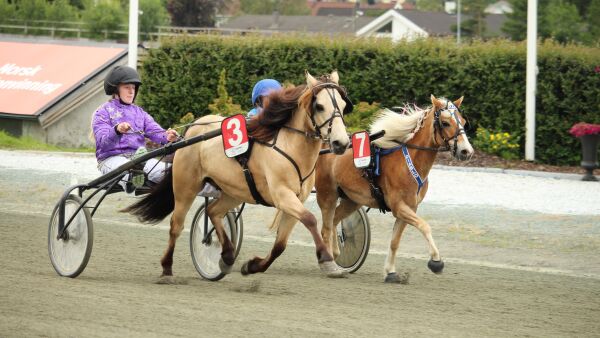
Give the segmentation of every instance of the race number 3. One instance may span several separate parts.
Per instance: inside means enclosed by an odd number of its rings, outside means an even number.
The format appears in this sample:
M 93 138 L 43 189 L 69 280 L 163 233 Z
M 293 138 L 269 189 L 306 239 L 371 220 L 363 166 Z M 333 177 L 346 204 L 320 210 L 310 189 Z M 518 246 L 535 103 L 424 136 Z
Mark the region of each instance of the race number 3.
M 352 137 L 353 157 L 355 168 L 365 168 L 369 166 L 371 161 L 371 157 L 370 142 L 369 134 L 365 131 L 361 131 L 353 134 Z
M 234 157 L 244 153 L 248 150 L 249 146 L 246 124 L 246 119 L 241 113 L 227 118 L 222 121 L 221 127 L 224 150 L 227 157 Z

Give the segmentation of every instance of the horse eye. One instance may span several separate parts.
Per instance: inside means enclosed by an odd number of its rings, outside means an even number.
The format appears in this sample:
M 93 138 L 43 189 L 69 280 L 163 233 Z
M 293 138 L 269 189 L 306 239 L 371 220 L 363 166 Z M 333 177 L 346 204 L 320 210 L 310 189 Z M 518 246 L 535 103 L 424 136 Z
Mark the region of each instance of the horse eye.
M 445 129 L 445 127 L 450 127 L 450 123 L 449 123 L 445 121 L 444 122 L 443 120 L 442 125 Z
M 324 110 L 324 109 L 323 105 L 319 104 L 316 104 L 315 107 L 315 111 L 320 112 Z

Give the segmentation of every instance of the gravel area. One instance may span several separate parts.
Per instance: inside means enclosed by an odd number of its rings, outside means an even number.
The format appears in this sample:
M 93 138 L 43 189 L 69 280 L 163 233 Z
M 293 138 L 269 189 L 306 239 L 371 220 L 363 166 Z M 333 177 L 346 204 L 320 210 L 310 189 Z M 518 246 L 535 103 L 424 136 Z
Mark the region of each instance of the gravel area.
M 561 215 L 600 215 L 600 183 L 579 181 L 580 175 L 528 171 L 440 166 L 436 165 L 432 170 L 429 177 L 431 184 L 424 203 L 450 205 L 473 206 L 477 205 Z M 73 181 L 85 182 L 99 176 L 94 155 L 90 154 L 25 151 L 14 151 L 0 150 L 0 168 L 28 170 L 40 170 L 59 173 L 71 173 Z

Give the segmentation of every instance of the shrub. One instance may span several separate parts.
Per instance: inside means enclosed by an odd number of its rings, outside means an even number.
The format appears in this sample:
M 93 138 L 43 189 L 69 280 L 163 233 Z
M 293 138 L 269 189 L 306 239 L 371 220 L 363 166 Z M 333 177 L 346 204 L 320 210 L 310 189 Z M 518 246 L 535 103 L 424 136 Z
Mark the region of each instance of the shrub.
M 474 41 L 456 46 L 454 41 L 445 39 L 431 39 L 393 44 L 386 39 L 333 39 L 321 36 L 300 36 L 263 37 L 247 35 L 243 36 L 199 36 L 178 38 L 164 41 L 159 49 L 151 50 L 142 67 L 144 84 L 141 88 L 140 101 L 147 111 L 158 112 L 157 121 L 165 126 L 178 120 L 183 113 L 191 111 L 197 116 L 209 113 L 208 106 L 214 100 L 220 69 L 227 69 L 227 91 L 233 102 L 240 102 L 245 110 L 250 108 L 249 98 L 254 83 L 259 79 L 267 77 L 298 85 L 305 82 L 304 71 L 308 70 L 314 75 L 328 73 L 335 69 L 340 70 L 341 84 L 348 88 L 348 94 L 354 102 L 377 102 L 386 107 L 414 103 L 420 106 L 430 105 L 430 94 L 456 99 L 464 94 L 465 99 L 461 110 L 474 128 L 481 127 L 490 130 L 502 130 L 514 135 L 525 135 L 525 88 L 526 44 L 499 40 L 487 42 Z M 540 45 L 538 52 L 538 79 L 536 113 L 536 156 L 538 161 L 550 164 L 579 164 L 579 141 L 568 134 L 569 128 L 576 122 L 600 123 L 600 74 L 593 70 L 600 65 L 600 49 L 575 46 L 561 46 L 548 41 Z M 519 155 L 524 149 L 524 138 L 519 138 Z
M 381 108 L 378 102 L 374 102 L 371 104 L 364 102 L 360 102 L 357 104 L 355 104 L 353 112 L 351 114 L 347 114 L 344 118 L 346 124 L 347 132 L 352 133 L 362 130 L 367 130 L 375 115 Z
M 473 142 L 475 148 L 486 153 L 497 155 L 505 159 L 519 159 L 519 137 L 512 135 L 507 132 L 491 132 L 484 128 L 479 127 L 476 132 L 476 136 Z

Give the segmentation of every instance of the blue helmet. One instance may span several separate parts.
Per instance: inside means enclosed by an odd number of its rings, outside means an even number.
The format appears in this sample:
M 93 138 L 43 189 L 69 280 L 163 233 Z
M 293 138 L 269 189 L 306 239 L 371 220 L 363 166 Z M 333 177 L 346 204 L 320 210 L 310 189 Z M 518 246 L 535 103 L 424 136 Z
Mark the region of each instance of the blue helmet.
M 259 97 L 267 95 L 272 91 L 278 90 L 282 88 L 282 85 L 277 81 L 273 79 L 264 79 L 257 82 L 254 87 L 252 91 L 252 98 L 251 96 L 252 105 L 254 105 Z

